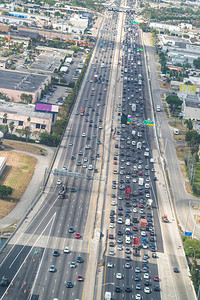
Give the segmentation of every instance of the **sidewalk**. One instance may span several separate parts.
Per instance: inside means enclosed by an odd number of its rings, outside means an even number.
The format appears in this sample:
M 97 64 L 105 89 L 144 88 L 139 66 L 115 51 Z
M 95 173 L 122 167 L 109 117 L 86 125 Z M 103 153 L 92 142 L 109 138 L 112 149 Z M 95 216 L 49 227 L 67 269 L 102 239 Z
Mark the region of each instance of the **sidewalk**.
M 48 168 L 53 157 L 54 152 L 57 148 L 52 148 L 42 145 L 40 146 L 48 151 L 46 156 L 38 155 L 33 154 L 29 152 L 18 151 L 16 150 L 15 152 L 23 153 L 31 156 L 36 158 L 38 160 L 34 174 L 27 188 L 22 197 L 18 203 L 12 211 L 6 216 L 4 218 L 0 219 L 0 229 L 2 229 L 7 227 L 13 224 L 16 224 L 25 214 L 39 193 L 42 187 L 44 177 L 45 169 Z

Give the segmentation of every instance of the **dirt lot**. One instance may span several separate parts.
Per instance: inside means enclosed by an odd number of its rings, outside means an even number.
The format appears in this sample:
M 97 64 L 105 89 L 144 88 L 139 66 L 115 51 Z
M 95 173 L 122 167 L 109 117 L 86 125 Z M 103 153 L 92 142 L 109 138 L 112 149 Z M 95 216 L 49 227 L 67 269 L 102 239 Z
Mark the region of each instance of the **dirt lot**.
M 46 150 L 43 148 L 39 146 L 21 142 L 8 140 L 4 140 L 3 142 L 3 146 L 7 149 L 12 150 L 16 150 L 23 151 L 31 153 L 38 155 L 46 155 Z
M 9 146 L 9 150 L 1 151 L 0 154 L 1 157 L 7 157 L 7 163 L 5 169 L 3 173 L 0 177 L 0 185 L 6 185 L 12 187 L 13 189 L 12 195 L 4 199 L 0 199 L 0 218 L 1 218 L 8 214 L 15 206 L 25 191 L 34 173 L 35 167 L 37 163 L 37 159 L 29 155 L 15 152 L 10 149 L 13 149 L 26 151 L 28 152 L 41 155 L 40 147 L 30 145 L 17 142 L 14 142 L 4 141 L 3 144 Z

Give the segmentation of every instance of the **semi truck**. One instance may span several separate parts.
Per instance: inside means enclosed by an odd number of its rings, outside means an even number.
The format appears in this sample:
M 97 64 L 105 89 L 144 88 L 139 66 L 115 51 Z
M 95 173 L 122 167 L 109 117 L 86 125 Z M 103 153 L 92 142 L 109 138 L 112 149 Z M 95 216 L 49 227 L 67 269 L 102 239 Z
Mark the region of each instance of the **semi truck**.
M 132 106 L 132 112 L 135 112 L 136 110 L 136 104 L 133 103 Z

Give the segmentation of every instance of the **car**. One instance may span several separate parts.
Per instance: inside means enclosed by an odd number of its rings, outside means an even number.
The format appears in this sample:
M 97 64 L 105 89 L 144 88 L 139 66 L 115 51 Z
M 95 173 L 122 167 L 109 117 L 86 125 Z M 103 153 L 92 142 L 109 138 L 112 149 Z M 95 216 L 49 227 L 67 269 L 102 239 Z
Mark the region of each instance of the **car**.
M 109 228 L 114 228 L 114 224 L 112 223 L 110 223 L 109 226 Z
M 152 292 L 151 291 L 150 288 L 146 286 L 144 289 L 144 293 L 148 294 Z
M 77 262 L 79 263 L 83 263 L 84 261 L 82 257 L 80 256 L 77 257 Z
M 115 243 L 111 241 L 110 243 L 109 241 L 109 246 L 111 247 L 115 247 Z
M 55 265 L 51 265 L 49 268 L 49 272 L 55 272 L 56 270 Z M 1 285 L 2 285 L 2 284 L 1 283 Z
M 136 281 L 140 281 L 142 279 L 138 276 L 140 275 L 135 275 L 134 280 Z
M 113 268 L 113 266 L 114 266 L 112 262 L 108 262 L 107 265 L 108 268 Z
M 74 229 L 73 226 L 70 226 L 68 232 L 70 233 L 74 233 Z
M 144 275 L 144 279 L 149 279 L 149 274 L 148 273 L 144 273 L 143 277 Z
M 136 284 L 136 290 L 141 290 L 141 284 L 137 283 L 139 284 Z
M 122 251 L 123 249 L 122 245 L 118 245 L 117 248 L 118 251 Z
M 66 286 L 68 288 L 73 288 L 73 283 L 71 281 L 67 281 Z
M 84 281 L 84 279 L 82 275 L 78 275 L 77 277 L 77 281 L 81 281 L 80 282 Z
M 179 273 L 179 269 L 176 267 L 174 269 L 173 267 L 173 271 L 176 273 Z M 155 254 L 154 252 L 153 254 Z
M 68 254 L 69 252 L 70 254 L 70 251 L 68 247 L 65 247 L 63 252 Z
M 59 178 L 57 181 L 57 185 L 61 185 L 62 183 L 62 182 Z
M 127 269 L 131 268 L 131 264 L 128 262 L 125 263 L 125 268 L 129 268 Z
M 118 286 L 115 287 L 115 292 L 117 293 L 121 293 L 122 289 L 121 291 L 121 288 Z
M 131 252 L 130 248 L 126 247 L 125 250 L 126 255 L 127 254 L 131 254 Z
M 142 270 L 138 267 L 135 267 L 135 273 L 140 273 L 141 271 Z
M 70 264 L 70 268 L 76 268 L 76 263 L 75 262 L 71 262 Z
M 135 296 L 135 300 L 142 300 L 142 296 L 140 294 L 136 294 Z
M 116 273 L 116 279 L 122 279 L 123 277 L 124 276 L 120 273 Z
M 159 282 L 159 277 L 158 276 L 154 276 L 154 281 Z
M 131 287 L 127 286 L 125 288 L 125 292 L 131 292 L 132 291 Z
M 58 250 L 54 250 L 52 254 L 54 255 L 52 256 L 58 257 L 59 255 L 59 251 Z
M 109 250 L 109 255 L 114 256 L 115 254 L 113 250 Z
M 152 258 L 157 258 L 157 254 L 155 252 L 153 253 L 152 254 Z
M 157 283 L 155 286 L 154 284 L 154 291 L 160 291 L 160 287 Z
M 86 137 L 86 133 L 83 132 L 82 135 L 82 137 Z
M 75 233 L 75 237 L 76 239 L 80 239 L 81 235 L 80 237 L 80 233 Z
M 73 143 L 71 142 L 69 142 L 69 146 L 73 146 Z
M 123 224 L 123 222 L 122 218 L 118 218 L 117 223 L 119 224 Z

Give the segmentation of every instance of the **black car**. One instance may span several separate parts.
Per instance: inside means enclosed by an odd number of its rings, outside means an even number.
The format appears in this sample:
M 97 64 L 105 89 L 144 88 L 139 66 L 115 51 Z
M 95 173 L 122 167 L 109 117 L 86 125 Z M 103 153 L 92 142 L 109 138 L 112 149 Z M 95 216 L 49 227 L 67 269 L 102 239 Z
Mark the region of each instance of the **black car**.
M 54 250 L 53 252 L 53 256 L 55 256 L 55 257 L 59 256 L 59 251 L 58 250 Z
M 131 287 L 127 286 L 125 288 L 126 293 L 127 292 L 131 292 L 132 291 Z
M 154 291 L 160 291 L 160 286 L 156 284 L 155 286 L 154 284 Z
M 72 288 L 73 287 L 73 283 L 70 281 L 69 280 L 66 284 L 67 289 L 68 288 Z
M 121 292 L 121 288 L 118 286 L 115 287 L 115 292 L 118 293 L 120 293 Z
M 78 264 L 79 263 L 83 263 L 84 261 L 81 256 L 78 256 L 77 259 Z

